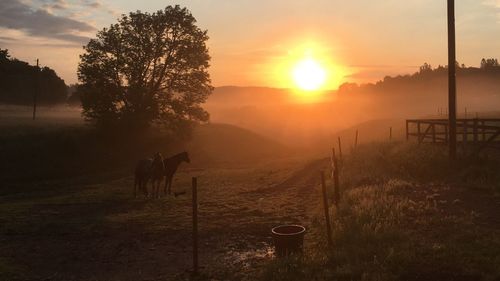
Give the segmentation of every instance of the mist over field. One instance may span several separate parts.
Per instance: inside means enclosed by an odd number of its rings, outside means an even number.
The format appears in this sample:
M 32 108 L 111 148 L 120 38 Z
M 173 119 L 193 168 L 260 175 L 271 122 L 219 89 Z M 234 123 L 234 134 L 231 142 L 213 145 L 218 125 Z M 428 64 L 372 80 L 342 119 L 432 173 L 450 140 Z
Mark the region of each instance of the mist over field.
M 427 117 L 446 118 L 447 108 L 447 77 L 444 69 L 437 69 L 426 73 L 418 72 L 412 75 L 389 77 L 372 84 L 345 83 L 336 90 L 325 91 L 316 98 L 310 99 L 294 90 L 263 87 L 237 87 L 233 86 L 217 87 L 203 106 L 210 115 L 210 123 L 229 124 L 249 130 L 288 146 L 298 148 L 315 148 L 320 143 L 330 142 L 339 132 L 366 122 L 378 125 L 376 130 L 366 126 L 361 132 L 362 136 L 361 141 L 383 140 L 387 137 L 389 127 L 394 127 L 396 136 L 402 138 L 404 119 Z M 497 116 L 500 102 L 500 71 L 496 70 L 487 71 L 476 68 L 460 69 L 458 76 L 458 116 L 464 118 L 467 110 L 468 118 Z M 39 108 L 39 122 L 83 124 L 81 109 L 77 106 L 56 106 Z M 31 109 L 27 107 L 11 106 L 2 106 L 0 113 L 0 124 L 4 125 L 9 124 L 9 120 L 31 124 Z M 346 133 L 345 137 L 351 141 L 354 135 Z
M 303 103 L 300 94 L 292 90 L 255 87 L 218 87 L 209 98 L 205 106 L 211 116 L 211 122 L 233 124 L 256 132 L 291 146 L 308 147 L 316 145 L 319 140 L 332 137 L 337 132 L 372 120 L 383 120 L 383 128 L 378 127 L 378 134 L 374 130 L 362 131 L 364 141 L 387 138 L 389 126 L 403 128 L 405 119 L 434 116 L 433 117 L 446 118 L 448 93 L 446 72 L 439 70 L 428 73 L 417 73 L 411 76 L 388 77 L 376 83 L 359 85 L 352 83 L 342 84 L 338 90 L 324 92 L 320 99 Z M 464 70 L 458 74 L 458 116 L 465 116 L 465 107 L 469 118 L 495 116 L 500 102 L 500 71 L 485 72 L 478 69 Z M 398 131 L 401 137 L 403 132 Z

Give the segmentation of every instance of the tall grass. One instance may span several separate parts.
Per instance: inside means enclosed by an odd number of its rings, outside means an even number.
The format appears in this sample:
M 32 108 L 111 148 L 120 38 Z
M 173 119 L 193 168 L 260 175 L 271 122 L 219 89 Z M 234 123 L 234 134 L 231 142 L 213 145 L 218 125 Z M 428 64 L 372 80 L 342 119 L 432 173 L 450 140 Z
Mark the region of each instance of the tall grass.
M 494 171 L 500 167 L 496 158 L 488 157 L 462 159 L 458 164 L 450 167 L 445 148 L 436 146 L 401 143 L 381 143 L 361 146 L 344 160 L 342 172 L 342 200 L 338 208 L 332 207 L 333 247 L 328 248 L 320 213 L 312 225 L 313 230 L 308 234 L 313 242 L 302 257 L 274 260 L 263 272 L 263 280 L 500 280 L 500 238 L 497 231 L 491 231 L 475 224 L 475 213 L 458 216 L 444 212 L 433 199 L 425 195 L 433 190 L 426 186 L 464 184 L 470 187 L 477 185 L 490 188 L 498 188 L 498 176 Z

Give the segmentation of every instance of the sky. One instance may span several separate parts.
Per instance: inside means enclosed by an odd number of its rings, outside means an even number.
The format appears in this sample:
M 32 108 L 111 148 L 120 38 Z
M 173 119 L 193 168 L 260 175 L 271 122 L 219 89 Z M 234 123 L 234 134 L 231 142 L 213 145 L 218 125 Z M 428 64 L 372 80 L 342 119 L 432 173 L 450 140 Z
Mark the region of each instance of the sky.
M 418 67 L 426 62 L 435 67 L 447 64 L 447 37 L 446 0 L 293 0 L 181 0 L 175 1 L 155 0 L 0 0 L 0 48 L 9 50 L 11 56 L 34 64 L 39 57 L 41 65 L 52 67 L 68 84 L 77 82 L 77 67 L 84 45 L 100 30 L 116 22 L 120 14 L 138 10 L 145 12 L 153 12 L 168 6 L 177 4 L 189 8 L 201 29 L 208 30 L 211 61 L 210 73 L 214 86 L 234 85 L 239 86 L 261 86 L 286 88 L 290 86 L 289 74 L 295 63 L 304 57 L 312 57 L 329 71 L 329 88 L 336 88 L 340 83 L 347 82 L 365 83 L 378 81 L 387 75 L 410 74 L 418 71 Z M 457 60 L 468 66 L 478 66 L 482 57 L 500 58 L 500 0 L 456 0 Z

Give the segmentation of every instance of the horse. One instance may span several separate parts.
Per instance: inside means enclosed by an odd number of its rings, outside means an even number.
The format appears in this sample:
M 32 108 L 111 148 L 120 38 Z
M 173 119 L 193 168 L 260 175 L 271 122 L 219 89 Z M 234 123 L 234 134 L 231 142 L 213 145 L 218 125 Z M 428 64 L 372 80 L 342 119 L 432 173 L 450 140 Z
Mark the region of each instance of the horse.
M 165 175 L 165 171 L 164 162 L 162 155 L 160 153 L 156 153 L 153 160 L 150 171 L 150 178 L 152 186 L 152 196 L 155 198 L 159 198 L 159 192 L 160 186 Z
M 137 195 L 137 191 L 140 190 L 147 196 L 148 196 L 147 184 L 149 180 L 150 173 L 153 161 L 153 159 L 149 158 L 148 159 L 144 159 L 139 161 L 136 166 L 135 170 L 134 191 L 134 196 L 136 199 Z
M 182 162 L 190 163 L 190 159 L 188 153 L 184 151 L 184 152 L 175 155 L 169 158 L 164 159 L 163 164 L 164 162 L 165 173 L 165 177 L 164 194 L 167 194 L 167 190 L 168 190 L 168 194 L 171 194 L 172 179 L 179 166 Z
M 152 183 L 152 196 L 158 195 L 159 186 L 164 175 L 163 159 L 160 153 L 157 153 L 151 158 L 140 160 L 136 166 L 135 172 L 134 191 L 134 197 L 137 197 L 137 191 L 139 190 L 143 191 L 146 196 L 149 196 L 148 191 L 147 184 L 150 179 Z

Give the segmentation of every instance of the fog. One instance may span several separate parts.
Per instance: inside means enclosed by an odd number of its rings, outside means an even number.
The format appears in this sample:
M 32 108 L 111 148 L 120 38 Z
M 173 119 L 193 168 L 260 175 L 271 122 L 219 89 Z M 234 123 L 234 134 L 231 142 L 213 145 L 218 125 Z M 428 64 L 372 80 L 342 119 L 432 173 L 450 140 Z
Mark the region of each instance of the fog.
M 331 140 L 340 132 L 350 128 L 354 128 L 361 124 L 364 128 L 365 138 L 373 139 L 371 135 L 388 136 L 389 126 L 394 127 L 396 136 L 403 135 L 404 119 L 425 117 L 446 118 L 448 92 L 446 71 L 437 69 L 429 73 L 419 73 L 409 76 L 388 77 L 376 83 L 359 85 L 346 83 L 337 90 L 322 93 L 321 98 L 314 101 L 309 101 L 291 90 L 253 87 L 217 87 L 204 106 L 209 111 L 212 123 L 228 123 L 251 130 L 290 146 L 299 147 L 314 147 L 319 143 Z M 459 71 L 457 85 L 457 111 L 459 117 L 464 117 L 467 109 L 467 118 L 495 116 L 500 104 L 500 71 L 488 72 L 472 68 Z M 384 132 L 378 132 L 371 128 L 379 128 Z

